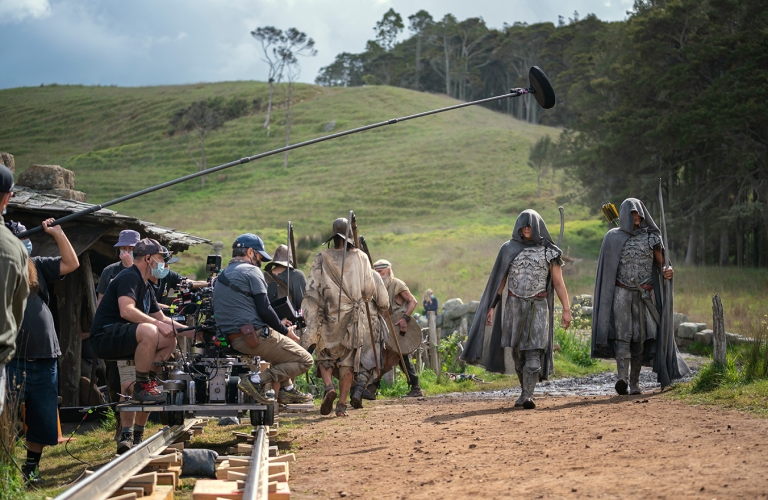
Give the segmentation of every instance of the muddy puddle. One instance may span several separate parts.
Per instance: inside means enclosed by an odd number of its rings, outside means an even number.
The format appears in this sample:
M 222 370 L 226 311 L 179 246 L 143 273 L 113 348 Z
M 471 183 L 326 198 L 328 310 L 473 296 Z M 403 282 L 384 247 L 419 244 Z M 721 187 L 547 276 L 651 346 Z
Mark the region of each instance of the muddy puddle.
M 614 371 L 575 378 L 565 378 L 551 380 L 537 384 L 535 394 L 555 397 L 572 396 L 592 396 L 615 395 L 616 372 Z M 473 397 L 502 398 L 516 398 L 520 393 L 520 387 L 496 391 L 482 391 L 470 393 L 454 393 L 449 395 L 455 397 L 464 395 Z M 661 387 L 656 380 L 656 376 L 649 367 L 643 367 L 640 377 L 640 382 L 643 392 L 649 392 L 657 390 Z M 691 370 L 687 376 L 674 382 L 685 382 L 690 380 L 694 377 L 700 366 L 708 358 L 684 354 L 683 357 Z

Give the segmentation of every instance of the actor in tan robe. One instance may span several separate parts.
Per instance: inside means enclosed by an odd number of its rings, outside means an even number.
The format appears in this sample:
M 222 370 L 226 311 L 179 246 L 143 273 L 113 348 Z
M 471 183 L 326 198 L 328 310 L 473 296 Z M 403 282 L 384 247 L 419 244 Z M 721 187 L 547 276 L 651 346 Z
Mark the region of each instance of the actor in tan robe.
M 315 258 L 311 267 L 305 295 L 302 306 L 307 326 L 306 334 L 302 337 L 302 345 L 306 348 L 316 344 L 316 363 L 326 388 L 320 414 L 329 415 L 337 394 L 331 377 L 336 376 L 339 381 L 339 401 L 336 405 L 336 416 L 346 416 L 346 402 L 355 373 L 359 367 L 363 337 L 369 335 L 365 303 L 377 293 L 374 278 L 367 256 L 361 251 L 354 248 L 352 241 L 347 235 L 347 218 L 341 218 L 334 221 L 332 238 L 335 247 L 321 251 Z

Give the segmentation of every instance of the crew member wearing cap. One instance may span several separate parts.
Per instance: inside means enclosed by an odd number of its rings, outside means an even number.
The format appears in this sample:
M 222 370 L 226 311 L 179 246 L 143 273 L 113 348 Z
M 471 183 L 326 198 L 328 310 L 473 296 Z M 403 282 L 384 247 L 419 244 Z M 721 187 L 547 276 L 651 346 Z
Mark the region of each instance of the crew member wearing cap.
M 38 468 L 44 445 L 58 445 L 58 422 L 57 418 L 58 396 L 58 378 L 57 359 L 61 352 L 49 303 L 48 285 L 59 280 L 79 267 L 79 260 L 61 226 L 50 226 L 55 219 L 51 218 L 42 222 L 43 230 L 55 239 L 60 253 L 60 257 L 31 257 L 28 261 L 28 279 L 31 293 L 28 298 L 17 342 L 16 355 L 6 366 L 10 390 L 18 392 L 25 402 L 25 414 L 27 459 L 22 468 L 24 478 L 32 484 L 42 484 Z M 17 236 L 26 230 L 25 226 L 17 222 L 9 221 L 4 224 Z M 26 237 L 23 242 L 31 256 L 33 244 Z
M 238 388 L 258 402 L 264 404 L 274 404 L 274 393 L 266 390 L 265 385 L 270 384 L 277 388 L 284 381 L 294 378 L 308 371 L 312 365 L 312 356 L 298 344 L 299 338 L 295 334 L 295 328 L 287 318 L 281 321 L 270 304 L 267 295 L 267 285 L 260 267 L 262 263 L 270 261 L 271 257 L 265 252 L 262 240 L 256 234 L 246 233 L 237 238 L 233 244 L 232 258 L 225 269 L 219 274 L 214 287 L 213 298 L 218 328 L 226 335 L 232 347 L 243 354 L 257 356 L 271 364 L 270 368 L 250 376 L 241 377 Z
M 97 288 L 97 305 L 98 305 L 106 291 L 109 284 L 119 273 L 133 265 L 133 249 L 140 239 L 140 235 L 137 231 L 131 230 L 124 230 L 119 233 L 118 242 L 113 246 L 118 249 L 118 256 L 120 260 L 104 268 L 100 276 Z
M 290 251 L 286 245 L 278 245 L 273 254 L 273 259 L 265 267 L 265 279 L 267 283 L 267 295 L 271 304 L 277 300 L 287 296 L 294 310 L 300 312 L 306 284 L 306 278 L 303 272 L 293 267 Z M 312 395 L 301 392 L 294 385 L 293 380 L 289 379 L 281 383 L 282 387 L 277 396 L 279 403 L 284 404 L 308 402 L 312 400 Z
M 316 344 L 316 363 L 325 385 L 325 392 L 321 408 L 321 415 L 330 415 L 337 394 L 331 377 L 336 376 L 339 381 L 339 400 L 335 408 L 335 416 L 346 417 L 347 399 L 355 374 L 359 369 L 364 336 L 370 336 L 365 302 L 375 296 L 376 288 L 372 270 L 366 254 L 355 248 L 346 217 L 334 220 L 332 228 L 333 235 L 327 242 L 333 241 L 334 247 L 321 251 L 313 261 L 302 307 L 308 328 L 301 343 L 306 347 Z M 388 300 L 377 296 L 376 301 L 379 307 L 388 307 Z
M 136 372 L 136 382 L 133 389 L 131 401 L 141 404 L 163 403 L 166 399 L 157 386 L 155 379 L 156 374 L 152 369 L 154 362 L 162 362 L 170 356 L 176 345 L 177 330 L 187 327 L 165 317 L 158 307 L 157 300 L 147 284 L 150 275 L 160 275 L 165 267 L 163 247 L 154 239 L 146 238 L 136 243 L 133 249 L 134 261 L 132 266 L 122 271 L 109 285 L 97 309 L 91 328 L 91 345 L 96 356 L 106 359 L 134 359 Z M 194 332 L 180 332 L 179 335 L 194 336 Z
M 4 312 L 0 316 L 0 415 L 4 409 L 6 381 L 5 365 L 14 355 L 17 333 L 22 322 L 29 290 L 27 272 L 27 263 L 28 257 L 27 250 L 18 238 L 5 226 L 4 219 L 0 215 L 0 306 Z M 0 211 L 5 215 L 7 206 L 13 193 L 14 181 L 12 172 L 4 165 L 0 164 Z
M 391 315 L 402 311 L 404 315 L 394 326 L 399 328 L 400 332 L 404 332 L 407 330 L 408 322 L 412 321 L 411 315 L 417 304 L 416 300 L 405 283 L 405 282 L 395 277 L 392 271 L 392 267 L 391 262 L 381 259 L 374 263 L 374 268 L 382 278 L 389 294 L 389 301 Z M 407 371 L 411 388 L 410 392 L 406 394 L 406 397 L 422 397 L 422 391 L 417 374 L 409 355 L 403 355 L 405 367 L 401 361 L 401 368 Z

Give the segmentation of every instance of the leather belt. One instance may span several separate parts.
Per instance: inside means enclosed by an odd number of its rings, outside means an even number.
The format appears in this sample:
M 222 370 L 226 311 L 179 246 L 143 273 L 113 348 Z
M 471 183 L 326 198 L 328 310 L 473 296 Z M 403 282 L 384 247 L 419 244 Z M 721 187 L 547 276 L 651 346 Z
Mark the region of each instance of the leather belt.
M 240 332 L 235 332 L 237 333 L 227 334 L 226 333 L 227 339 L 230 341 L 228 342 L 233 342 L 234 340 L 243 336 L 244 335 Z
M 641 288 L 648 291 L 653 290 L 653 285 L 642 284 L 637 286 L 639 288 Z M 629 286 L 625 284 L 624 284 L 617 280 L 614 285 L 624 288 L 626 288 L 630 289 L 635 288 L 635 287 Z
M 545 291 L 537 294 L 531 297 L 526 297 L 529 298 L 546 298 L 547 296 L 547 292 Z M 513 297 L 525 299 L 524 297 L 520 297 L 510 291 L 509 290 L 509 295 L 513 296 Z

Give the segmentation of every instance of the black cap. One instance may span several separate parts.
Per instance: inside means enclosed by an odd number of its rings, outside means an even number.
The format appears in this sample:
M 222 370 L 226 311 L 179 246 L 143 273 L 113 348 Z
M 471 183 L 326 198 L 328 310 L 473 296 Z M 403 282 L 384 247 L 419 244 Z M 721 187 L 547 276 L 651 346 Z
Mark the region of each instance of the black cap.
M 14 187 L 14 178 L 13 174 L 9 168 L 2 164 L 0 164 L 0 193 L 4 193 L 11 192 Z
M 156 240 L 151 238 L 144 238 L 137 243 L 134 247 L 133 252 L 134 256 L 142 256 L 158 254 L 164 255 L 169 252 Z

